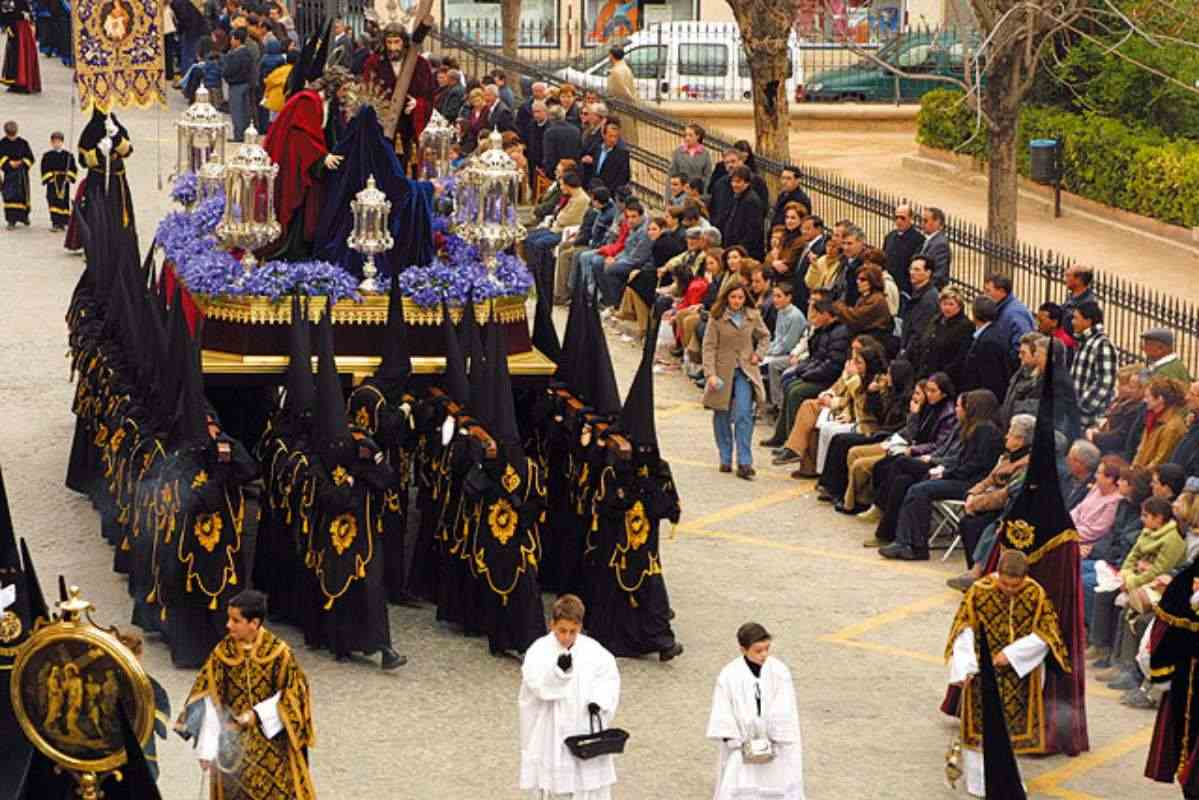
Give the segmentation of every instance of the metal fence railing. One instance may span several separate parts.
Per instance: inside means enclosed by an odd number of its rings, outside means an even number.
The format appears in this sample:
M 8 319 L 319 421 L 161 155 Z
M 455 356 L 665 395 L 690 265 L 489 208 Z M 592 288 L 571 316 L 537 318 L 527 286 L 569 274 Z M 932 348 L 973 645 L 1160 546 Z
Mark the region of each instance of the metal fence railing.
M 1061 302 L 1065 299 L 1064 273 L 1074 260 L 1066 256 L 1023 244 L 1003 245 L 988 238 L 983 227 L 947 215 L 946 232 L 953 252 L 952 280 L 969 299 L 982 290 L 986 275 L 1000 270 L 1012 277 L 1015 293 L 1034 313 L 1042 302 Z M 1114 274 L 1097 269 L 1093 289 L 1104 308 L 1106 331 L 1125 363 L 1142 359 L 1139 337 L 1151 327 L 1167 327 L 1175 332 L 1178 353 L 1193 375 L 1199 375 L 1199 307 L 1166 292 L 1153 290 Z M 879 247 L 893 226 L 894 208 L 907 200 L 847 179 L 831 171 L 800 163 L 804 187 L 813 200 L 814 211 L 829 225 L 846 218 L 865 230 L 869 242 Z M 655 110 L 610 99 L 604 101 L 625 126 L 636 124 L 636 144 L 631 147 L 633 188 L 641 198 L 660 208 L 665 205 L 670 154 L 681 144 L 685 121 Z M 497 67 L 554 84 L 562 79 L 535 64 L 507 58 L 494 49 L 481 47 L 445 31 L 435 31 L 429 45 L 438 55 L 454 55 L 468 75 L 479 76 Z M 783 164 L 757 155 L 755 167 L 775 192 Z M 710 131 L 704 143 L 716 160 L 734 142 Z M 920 205 L 909 203 L 919 218 Z

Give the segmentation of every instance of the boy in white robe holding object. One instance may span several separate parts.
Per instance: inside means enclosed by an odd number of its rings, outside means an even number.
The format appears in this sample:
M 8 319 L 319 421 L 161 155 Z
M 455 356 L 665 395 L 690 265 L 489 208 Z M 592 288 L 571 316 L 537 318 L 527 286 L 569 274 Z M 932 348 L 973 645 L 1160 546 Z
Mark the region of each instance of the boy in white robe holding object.
M 804 800 L 801 736 L 793 682 L 789 669 L 778 659 L 769 657 L 772 636 L 759 623 L 747 623 L 739 628 L 736 636 L 743 655 L 723 667 L 716 684 L 707 734 L 719 744 L 719 771 L 714 800 Z M 745 748 L 757 757 L 763 763 L 746 763 Z
M 609 800 L 616 778 L 613 755 L 608 754 L 585 760 L 576 759 L 564 744 L 567 737 L 589 733 L 592 710 L 597 712 L 605 729 L 610 725 L 619 701 L 620 679 L 614 657 L 598 642 L 580 633 L 585 613 L 584 605 L 578 597 L 567 594 L 557 599 L 553 606 L 550 632 L 533 643 L 525 653 L 519 701 L 521 754 L 520 789 L 533 791 L 538 798 L 566 797 L 575 800 Z

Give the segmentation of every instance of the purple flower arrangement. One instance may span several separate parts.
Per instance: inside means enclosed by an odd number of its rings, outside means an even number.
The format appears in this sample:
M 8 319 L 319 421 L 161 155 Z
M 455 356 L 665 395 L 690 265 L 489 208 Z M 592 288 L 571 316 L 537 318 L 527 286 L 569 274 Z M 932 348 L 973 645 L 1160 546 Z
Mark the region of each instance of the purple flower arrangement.
M 212 296 L 264 296 L 276 301 L 293 293 L 361 301 L 355 276 L 328 262 L 315 260 L 299 262 L 268 261 L 246 275 L 238 258 L 220 247 L 214 232 L 224 213 L 225 199 L 222 193 L 198 203 L 189 211 L 177 211 L 167 214 L 157 228 L 157 242 L 175 266 L 176 273 L 190 291 Z M 398 278 L 402 294 L 424 308 L 439 306 L 443 301 L 453 305 L 463 305 L 470 299 L 477 303 L 500 297 L 526 297 L 534 281 L 521 258 L 500 253 L 494 273 L 490 273 L 482 262 L 478 249 L 450 232 L 450 220 L 435 215 L 432 228 L 444 241 L 443 253 L 428 266 L 407 268 Z M 189 173 L 176 180 L 171 197 L 182 202 L 195 191 L 195 176 Z
M 198 190 L 198 178 L 194 172 L 188 171 L 178 176 L 175 180 L 170 193 L 171 198 L 182 205 L 189 206 L 196 201 Z

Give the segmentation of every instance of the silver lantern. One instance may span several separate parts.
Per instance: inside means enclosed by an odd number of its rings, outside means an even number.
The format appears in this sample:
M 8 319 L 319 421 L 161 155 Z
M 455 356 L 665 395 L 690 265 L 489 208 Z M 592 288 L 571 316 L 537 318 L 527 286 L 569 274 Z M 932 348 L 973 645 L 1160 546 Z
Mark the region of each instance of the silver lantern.
M 364 278 L 359 285 L 361 292 L 376 293 L 380 290 L 375 278 L 378 272 L 374 262 L 375 255 L 389 251 L 394 246 L 394 239 L 389 231 L 389 217 L 392 204 L 378 188 L 372 173 L 368 178 L 365 188 L 356 194 L 350 204 L 353 217 L 353 229 L 347 241 L 347 246 L 366 257 L 363 269 Z
M 465 209 L 460 205 L 457 233 L 466 241 L 476 246 L 489 270 L 494 270 L 499 253 L 525 238 L 527 229 L 518 222 L 518 200 L 521 183 L 526 177 L 514 160 L 503 151 L 502 136 L 498 131 L 492 131 L 488 149 L 462 171 L 458 185 L 465 185 L 468 199 Z
M 200 176 L 208 164 L 223 165 L 226 159 L 225 146 L 227 135 L 227 125 L 223 115 L 210 103 L 208 90 L 202 86 L 195 93 L 195 99 L 176 124 L 177 136 L 177 161 L 172 179 L 189 172 Z
M 278 170 L 277 166 L 258 142 L 258 132 L 251 126 L 245 130 L 245 141 L 225 167 L 224 174 L 226 200 L 223 216 L 216 228 L 217 239 L 228 249 L 241 248 L 244 252 L 242 263 L 245 273 L 249 273 L 257 264 L 253 251 L 263 247 L 278 239 L 281 233 L 281 227 L 276 217 L 274 206 L 274 185 Z
M 456 138 L 456 131 L 438 111 L 433 111 L 431 118 L 420 137 L 420 177 L 423 181 L 447 177 L 450 173 L 450 150 Z
M 197 204 L 218 194 L 224 187 L 224 181 L 225 163 L 213 160 L 204 164 L 197 173 Z

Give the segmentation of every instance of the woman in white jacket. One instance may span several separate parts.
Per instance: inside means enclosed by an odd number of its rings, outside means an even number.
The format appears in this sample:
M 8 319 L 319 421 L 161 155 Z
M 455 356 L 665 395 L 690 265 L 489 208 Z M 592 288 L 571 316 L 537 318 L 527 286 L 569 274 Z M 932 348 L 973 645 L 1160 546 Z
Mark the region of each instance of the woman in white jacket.
M 771 636 L 762 625 L 750 622 L 738 628 L 737 637 L 742 654 L 723 668 L 716 682 L 707 736 L 719 744 L 719 771 L 714 800 L 805 800 L 802 769 L 802 747 L 796 698 L 790 671 L 782 662 L 769 656 Z

